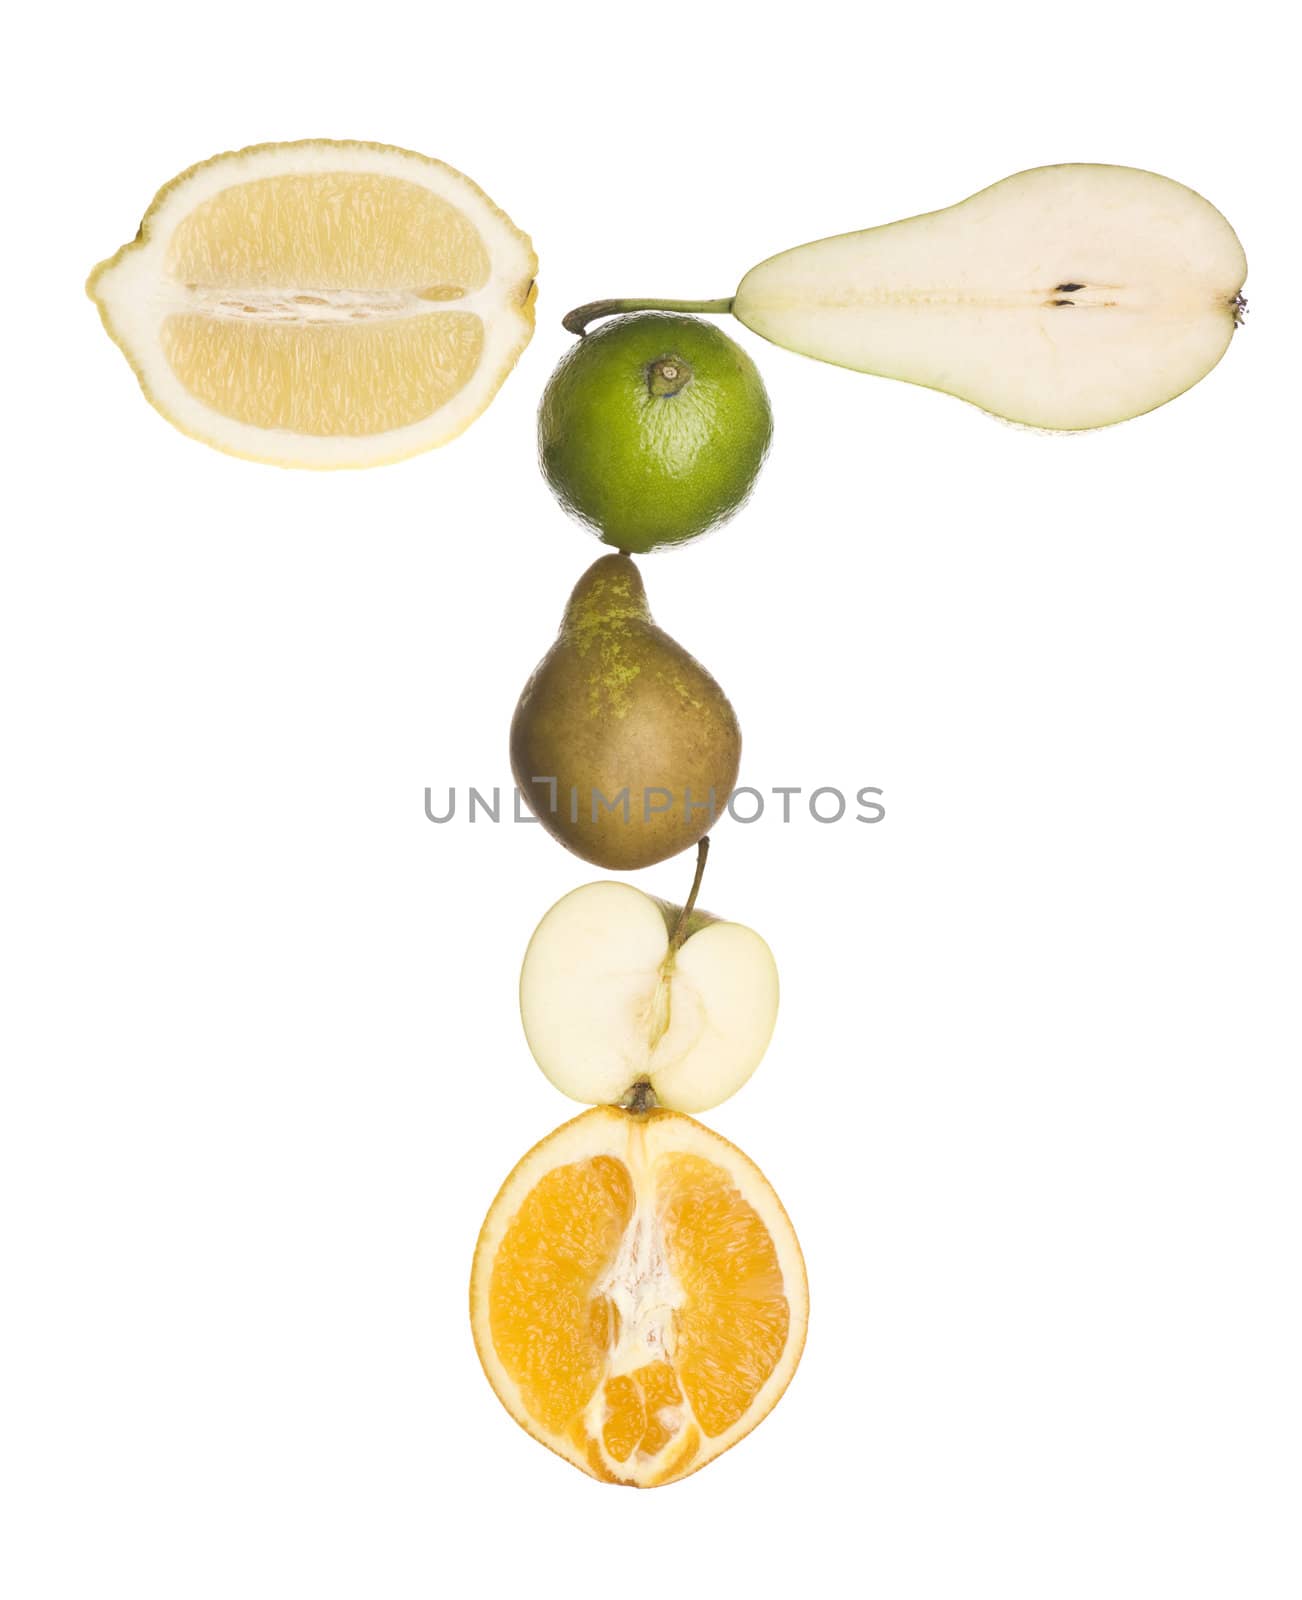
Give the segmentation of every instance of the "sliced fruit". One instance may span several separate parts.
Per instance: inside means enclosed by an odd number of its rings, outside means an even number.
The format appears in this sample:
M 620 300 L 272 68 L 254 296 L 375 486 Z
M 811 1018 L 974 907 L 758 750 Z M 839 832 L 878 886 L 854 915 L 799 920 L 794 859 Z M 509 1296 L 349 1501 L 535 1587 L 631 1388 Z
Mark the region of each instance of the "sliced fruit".
M 181 430 L 226 452 L 282 466 L 329 468 L 371 466 L 417 454 L 455 437 L 486 407 L 532 335 L 535 258 L 530 242 L 472 181 L 442 162 L 389 146 L 351 141 L 313 140 L 256 146 L 212 158 L 180 175 L 158 192 L 133 241 L 94 270 L 87 285 L 110 335 L 123 350 L 150 402 Z
M 840 365 L 945 391 L 1010 420 L 1050 429 L 1085 429 L 1120 421 L 1155 408 L 1197 383 L 1220 360 L 1239 320 L 1247 260 L 1226 218 L 1192 189 L 1156 174 L 1128 167 L 1074 164 L 1037 168 L 1014 175 L 945 210 L 787 250 L 750 270 L 738 289 L 731 309 L 743 323 L 779 345 Z
M 748 928 L 693 909 L 684 925 L 682 942 L 674 947 L 682 910 L 618 882 L 597 882 L 572 891 L 547 912 L 530 941 L 521 972 L 519 1005 L 527 1040 L 536 1061 L 555 1086 L 574 1099 L 591 1104 L 620 1104 L 648 1085 L 659 1105 L 687 1113 L 713 1108 L 738 1090 L 757 1066 L 771 1039 L 778 1008 L 778 977 L 773 955 L 762 938 Z
M 780 1399 L 800 1359 L 809 1310 L 805 1268 L 795 1233 L 772 1187 L 746 1155 L 693 1119 L 667 1110 L 636 1114 L 601 1106 L 561 1126 L 528 1153 L 509 1176 L 484 1220 L 471 1275 L 471 1317 L 476 1345 L 487 1376 L 507 1411 L 534 1437 L 598 1480 L 648 1487 L 673 1481 L 705 1465 L 754 1428 Z
M 648 309 L 720 313 L 730 311 L 748 327 L 779 345 L 830 363 L 947 392 L 1012 421 L 1044 429 L 1077 430 L 1112 424 L 1158 407 L 1198 382 L 1220 359 L 1244 313 L 1245 254 L 1229 223 L 1209 202 L 1180 183 L 1141 169 L 1069 163 L 1018 173 L 944 210 L 807 244 L 777 254 L 746 273 L 733 298 L 699 301 L 610 299 L 579 306 L 562 320 L 577 335 L 598 318 Z

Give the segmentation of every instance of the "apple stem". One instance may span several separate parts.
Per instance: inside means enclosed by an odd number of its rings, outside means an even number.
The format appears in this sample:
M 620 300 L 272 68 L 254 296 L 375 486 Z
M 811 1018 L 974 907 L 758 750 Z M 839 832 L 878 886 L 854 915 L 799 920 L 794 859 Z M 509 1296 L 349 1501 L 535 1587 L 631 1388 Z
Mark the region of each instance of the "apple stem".
M 588 324 L 605 317 L 647 310 L 689 313 L 726 314 L 732 311 L 733 297 L 695 301 L 667 299 L 608 299 L 591 302 L 571 310 L 561 321 L 567 331 L 580 337 L 586 334 Z
M 643 1114 L 656 1108 L 659 1103 L 653 1087 L 648 1079 L 639 1079 L 630 1088 L 619 1102 L 620 1107 L 635 1115 Z
M 685 939 L 687 926 L 697 899 L 703 877 L 709 850 L 709 839 L 708 835 L 701 838 L 698 845 L 696 869 L 688 898 L 681 911 L 669 943 L 669 954 L 676 952 Z

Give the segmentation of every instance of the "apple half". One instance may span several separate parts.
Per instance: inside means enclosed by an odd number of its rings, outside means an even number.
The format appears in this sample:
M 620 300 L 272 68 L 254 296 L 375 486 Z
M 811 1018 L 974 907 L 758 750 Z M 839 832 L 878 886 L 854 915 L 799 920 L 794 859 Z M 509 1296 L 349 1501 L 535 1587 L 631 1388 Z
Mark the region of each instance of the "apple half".
M 705 1111 L 733 1095 L 747 1080 L 766 1051 L 776 1020 L 780 988 L 774 959 L 765 941 L 749 928 L 693 909 L 683 922 L 681 910 L 626 884 L 603 880 L 574 890 L 549 909 L 532 936 L 519 979 L 521 1016 L 530 1050 L 549 1081 L 569 1097 L 588 1104 L 658 1105 L 681 1112 Z

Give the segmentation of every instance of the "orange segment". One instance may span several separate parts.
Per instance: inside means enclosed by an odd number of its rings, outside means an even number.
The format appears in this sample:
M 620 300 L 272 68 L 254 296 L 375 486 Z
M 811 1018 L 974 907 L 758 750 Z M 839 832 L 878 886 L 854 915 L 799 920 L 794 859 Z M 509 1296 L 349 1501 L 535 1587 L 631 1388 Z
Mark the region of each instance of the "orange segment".
M 646 1429 L 646 1412 L 640 1385 L 629 1375 L 610 1378 L 604 1386 L 606 1416 L 602 1431 L 602 1439 L 607 1453 L 615 1461 L 621 1463 L 627 1460 L 642 1439 Z
M 807 1288 L 798 1243 L 777 1197 L 753 1164 L 732 1146 L 686 1115 L 661 1111 L 639 1115 L 601 1106 L 556 1130 L 519 1164 L 492 1205 L 481 1232 L 471 1283 L 472 1324 L 484 1369 L 508 1410 L 533 1435 L 600 1480 L 648 1486 L 670 1482 L 708 1462 L 753 1428 L 776 1403 L 798 1363 L 807 1317 Z
M 684 1395 L 668 1361 L 658 1361 L 639 1368 L 636 1372 L 608 1379 L 604 1386 L 605 1418 L 602 1428 L 602 1440 L 609 1456 L 616 1462 L 626 1462 L 635 1448 L 645 1457 L 657 1456 L 682 1430 L 681 1403 Z
M 640 1442 L 640 1450 L 647 1456 L 657 1456 L 682 1430 L 683 1418 L 680 1411 L 683 1394 L 673 1370 L 667 1362 L 661 1361 L 640 1368 L 637 1377 L 642 1390 L 647 1421 L 645 1431 Z
M 528 1195 L 498 1248 L 489 1291 L 492 1337 L 502 1359 L 514 1377 L 531 1415 L 546 1428 L 561 1431 L 586 1405 L 602 1379 L 608 1352 L 605 1334 L 612 1324 L 600 1307 L 594 1307 L 593 1285 L 615 1255 L 633 1211 L 632 1185 L 626 1167 L 607 1156 L 564 1166 L 548 1173 Z
M 672 1481 L 683 1474 L 694 1461 L 700 1449 L 701 1437 L 698 1429 L 694 1426 L 687 1429 L 684 1435 L 682 1446 L 670 1458 L 666 1466 L 649 1479 L 647 1486 L 655 1486 Z
M 664 1206 L 662 1224 L 673 1269 L 688 1298 L 679 1315 L 676 1364 L 697 1420 L 708 1435 L 718 1435 L 734 1424 L 744 1413 L 776 1366 L 789 1334 L 789 1312 L 773 1238 L 755 1211 L 742 1197 L 727 1173 L 696 1155 L 675 1155 L 664 1158 L 658 1178 Z

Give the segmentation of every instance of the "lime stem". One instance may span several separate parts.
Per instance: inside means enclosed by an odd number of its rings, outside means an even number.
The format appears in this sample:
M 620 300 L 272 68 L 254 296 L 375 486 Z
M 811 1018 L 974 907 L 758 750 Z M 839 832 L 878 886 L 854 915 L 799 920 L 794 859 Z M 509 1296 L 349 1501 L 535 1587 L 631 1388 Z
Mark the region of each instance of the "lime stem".
M 647 382 L 649 393 L 658 398 L 670 398 L 681 392 L 693 378 L 693 368 L 679 356 L 666 356 L 652 363 L 648 369 Z
M 691 313 L 726 314 L 732 311 L 733 297 L 694 301 L 666 299 L 610 299 L 591 302 L 571 310 L 561 321 L 567 331 L 580 337 L 586 334 L 588 324 L 605 317 L 647 310 Z
M 669 954 L 676 952 L 685 939 L 687 926 L 696 903 L 703 877 L 709 850 L 709 838 L 707 834 L 699 841 L 695 873 L 687 901 L 681 911 L 670 940 Z

